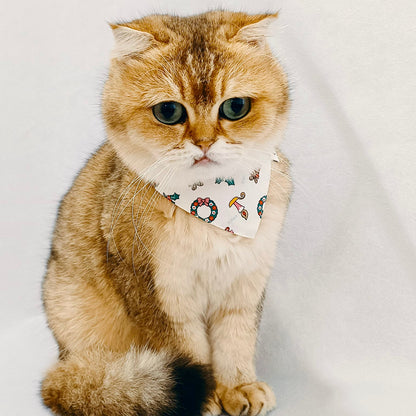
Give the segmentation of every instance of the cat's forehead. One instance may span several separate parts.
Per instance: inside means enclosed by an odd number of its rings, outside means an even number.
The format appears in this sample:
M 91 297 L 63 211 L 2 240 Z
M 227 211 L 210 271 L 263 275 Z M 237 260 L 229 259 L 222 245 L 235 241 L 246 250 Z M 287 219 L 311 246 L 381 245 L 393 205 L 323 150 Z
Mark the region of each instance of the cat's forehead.
M 180 42 L 174 46 L 173 63 L 178 65 L 178 75 L 177 79 L 181 84 L 181 91 L 184 99 L 191 100 L 196 104 L 206 105 L 214 103 L 223 97 L 230 85 L 230 75 L 233 70 L 235 80 L 239 76 L 238 63 L 225 40 L 222 25 L 214 24 L 207 18 L 183 20 L 176 29 L 180 34 Z
M 165 100 L 183 101 L 201 109 L 212 106 L 234 96 L 248 96 L 253 97 L 258 96 L 259 78 L 253 77 L 253 72 L 251 68 L 253 64 L 257 66 L 259 62 L 253 62 L 253 58 L 245 60 L 241 55 L 235 54 L 231 51 L 205 42 L 203 49 L 195 46 L 202 44 L 198 38 L 198 44 L 182 45 L 167 55 L 159 57 L 158 83 L 157 89 L 152 88 L 149 92 L 153 95 L 157 90 L 162 95 L 166 93 Z
M 206 105 L 215 103 L 224 92 L 224 75 L 225 58 L 223 53 L 206 45 L 203 49 L 193 48 L 194 49 L 183 50 L 180 62 L 177 63 L 181 66 L 179 73 L 177 81 L 180 85 L 181 94 L 186 101 L 192 100 L 195 104 Z

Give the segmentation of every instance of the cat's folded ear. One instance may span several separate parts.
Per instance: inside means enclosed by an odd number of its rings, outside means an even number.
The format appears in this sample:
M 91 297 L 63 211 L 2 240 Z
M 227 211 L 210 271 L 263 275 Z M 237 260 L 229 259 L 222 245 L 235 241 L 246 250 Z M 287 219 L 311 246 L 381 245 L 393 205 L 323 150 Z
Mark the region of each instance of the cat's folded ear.
M 149 49 L 157 44 L 157 42 L 152 34 L 138 30 L 122 24 L 110 24 L 115 40 L 115 45 L 112 53 L 112 57 L 118 59 L 123 59 L 127 57 L 137 56 Z
M 247 43 L 254 46 L 261 47 L 266 46 L 266 39 L 271 23 L 277 19 L 278 14 L 277 12 L 272 14 L 252 15 L 249 16 L 249 20 L 239 23 L 244 25 L 238 31 L 230 40 L 240 42 Z

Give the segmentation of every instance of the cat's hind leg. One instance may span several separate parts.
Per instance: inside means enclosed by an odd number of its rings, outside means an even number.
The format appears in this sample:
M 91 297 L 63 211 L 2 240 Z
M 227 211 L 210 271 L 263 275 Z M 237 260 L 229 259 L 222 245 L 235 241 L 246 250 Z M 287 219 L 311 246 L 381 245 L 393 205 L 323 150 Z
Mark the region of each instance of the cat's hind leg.
M 201 405 L 212 386 L 207 382 L 210 376 L 206 368 L 200 365 L 196 365 L 184 358 L 173 358 L 165 354 L 143 349 L 132 348 L 126 353 L 116 353 L 106 350 L 93 350 L 78 354 L 69 354 L 65 360 L 61 360 L 50 369 L 43 382 L 41 394 L 45 404 L 57 415 L 68 416 L 146 416 L 181 415 L 194 416 L 200 414 Z
M 202 405 L 213 389 L 211 371 L 208 366 L 197 364 L 169 347 L 166 339 L 166 348 L 152 349 L 144 347 L 138 329 L 126 313 L 122 304 L 118 299 L 110 285 L 98 286 L 81 279 L 65 277 L 52 262 L 44 287 L 44 298 L 49 324 L 60 346 L 60 359 L 48 372 L 42 384 L 41 393 L 44 402 L 55 414 L 63 416 L 195 416 L 201 413 Z

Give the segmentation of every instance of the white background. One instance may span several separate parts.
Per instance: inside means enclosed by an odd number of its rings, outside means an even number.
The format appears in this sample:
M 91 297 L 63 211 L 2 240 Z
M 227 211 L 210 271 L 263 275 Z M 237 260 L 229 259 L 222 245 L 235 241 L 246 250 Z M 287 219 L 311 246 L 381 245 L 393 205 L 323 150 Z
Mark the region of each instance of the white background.
M 207 1 L 160 1 L 155 2 L 95 0 L 85 1 L 17 0 L 2 4 L 0 25 L 1 173 L 0 388 L 0 416 L 39 416 L 49 414 L 41 405 L 37 392 L 42 374 L 55 359 L 57 351 L 42 314 L 40 291 L 57 204 L 78 170 L 105 137 L 99 109 L 100 94 L 106 74 L 112 37 L 106 21 L 127 20 L 152 12 L 196 13 L 216 6 L 252 12 L 280 9 L 281 14 L 271 41 L 291 78 L 293 106 L 283 149 L 292 161 L 295 191 L 279 246 L 276 265 L 269 285 L 258 350 L 258 375 L 272 385 L 279 401 L 275 416 L 411 416 L 416 414 L 416 190 L 415 102 L 416 98 L 416 6 L 411 0 L 226 1 L 214 4 Z

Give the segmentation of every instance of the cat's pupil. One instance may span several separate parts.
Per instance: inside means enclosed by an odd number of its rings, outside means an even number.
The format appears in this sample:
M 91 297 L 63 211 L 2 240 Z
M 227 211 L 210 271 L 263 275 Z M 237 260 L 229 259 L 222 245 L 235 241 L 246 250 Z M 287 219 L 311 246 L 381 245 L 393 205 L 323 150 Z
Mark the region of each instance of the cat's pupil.
M 238 114 L 240 113 L 243 106 L 244 106 L 244 102 L 243 99 L 239 98 L 234 98 L 231 103 L 231 107 L 232 111 L 236 114 Z
M 175 103 L 171 102 L 166 102 L 168 103 L 163 103 L 161 110 L 162 114 L 168 119 L 171 119 L 175 111 L 176 107 Z

